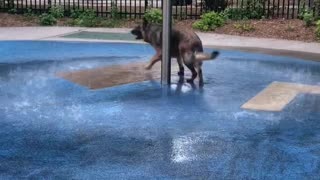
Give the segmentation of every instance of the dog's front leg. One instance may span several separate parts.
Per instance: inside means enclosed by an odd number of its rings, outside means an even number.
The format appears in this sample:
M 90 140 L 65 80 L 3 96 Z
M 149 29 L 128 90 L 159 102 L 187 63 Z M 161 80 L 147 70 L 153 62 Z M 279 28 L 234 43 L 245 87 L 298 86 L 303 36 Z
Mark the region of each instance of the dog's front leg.
M 179 66 L 179 70 L 178 75 L 180 76 L 184 76 L 184 68 L 183 64 L 182 57 L 178 56 L 177 59 L 178 64 Z
M 162 55 L 161 50 L 157 50 L 156 54 L 152 57 L 149 63 L 145 68 L 145 69 L 150 70 L 154 64 L 162 59 Z

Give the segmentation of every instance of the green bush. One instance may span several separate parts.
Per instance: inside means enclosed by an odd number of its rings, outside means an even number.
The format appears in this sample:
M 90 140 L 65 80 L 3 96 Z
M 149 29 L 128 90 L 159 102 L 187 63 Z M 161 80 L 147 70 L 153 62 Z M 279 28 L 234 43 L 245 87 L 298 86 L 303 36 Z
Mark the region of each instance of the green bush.
M 311 26 L 314 21 L 314 17 L 312 12 L 309 11 L 309 12 L 304 13 L 303 16 L 303 21 L 304 21 L 306 26 L 308 27 Z
M 17 14 L 17 9 L 15 8 L 11 8 L 13 9 L 9 9 L 8 12 L 10 14 Z
M 57 24 L 57 19 L 60 18 L 64 17 L 64 11 L 61 7 L 55 6 L 54 6 L 49 9 L 48 13 L 43 13 L 43 14 L 39 16 L 41 26 L 42 25 L 49 26 Z M 32 10 L 29 10 L 28 8 L 27 17 L 28 15 L 32 16 Z
M 305 1 L 301 1 L 299 6 L 300 6 L 299 10 L 299 14 L 298 14 L 297 18 L 303 20 L 303 15 L 308 12 L 310 11 L 306 8 L 306 4 Z
M 74 11 L 71 15 L 74 19 L 72 24 L 78 26 L 89 27 L 93 27 L 95 26 L 101 21 L 99 17 L 98 19 L 96 16 L 95 11 L 87 9 L 88 10 L 86 10 L 82 12 L 78 11 Z
M 32 10 L 33 9 L 28 8 L 27 9 L 24 13 L 25 16 L 28 17 L 34 17 L 35 15 Z
M 98 17 L 96 17 L 96 14 L 94 10 L 86 9 L 88 10 L 82 11 L 78 9 L 74 9 L 76 10 L 72 10 L 71 13 L 70 17 L 74 19 L 73 20 L 71 23 L 71 25 L 77 26 L 88 27 L 115 27 L 119 25 L 120 23 L 119 19 L 117 18 L 119 17 L 116 12 L 111 10 L 111 11 L 113 18 L 112 18 L 108 20 L 103 20 L 102 18 Z
M 70 17 L 74 19 L 79 18 L 82 13 L 83 12 L 79 9 L 75 9 L 71 10 L 71 12 Z
M 263 5 L 264 1 L 262 0 L 246 0 L 242 8 L 227 8 L 224 12 L 225 15 L 230 19 L 238 20 L 245 19 L 261 19 L 264 15 Z
M 117 7 L 115 2 L 113 0 L 111 3 L 111 10 L 110 14 L 111 12 L 111 17 L 114 19 L 119 19 L 120 18 L 119 9 Z
M 54 25 L 57 23 L 57 20 L 53 15 L 45 13 L 41 15 L 40 16 L 40 24 L 43 25 L 47 26 Z
M 60 18 L 64 17 L 64 9 L 62 7 L 58 6 L 52 6 L 49 10 L 49 14 L 50 14 L 55 18 L 57 19 Z
M 228 19 L 239 20 L 243 19 L 244 14 L 245 14 L 243 10 L 240 8 L 229 8 L 225 9 L 224 13 Z
M 162 11 L 160 9 L 153 8 L 146 10 L 146 11 L 144 15 L 144 18 L 150 23 L 156 23 L 161 24 L 162 22 Z
M 319 38 L 320 40 L 320 20 L 318 20 L 316 24 L 316 34 L 317 38 Z
M 223 26 L 225 23 L 225 19 L 223 15 L 212 11 L 213 12 L 204 13 L 206 14 L 201 15 L 200 20 L 196 21 L 192 26 L 193 28 L 198 29 L 203 31 L 207 31 L 214 30 L 218 27 Z

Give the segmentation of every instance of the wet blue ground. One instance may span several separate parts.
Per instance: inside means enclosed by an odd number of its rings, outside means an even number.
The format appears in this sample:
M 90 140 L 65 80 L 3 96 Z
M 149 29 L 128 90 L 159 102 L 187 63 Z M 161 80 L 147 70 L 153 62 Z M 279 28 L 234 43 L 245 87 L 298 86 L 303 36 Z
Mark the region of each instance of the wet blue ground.
M 40 179 L 217 179 L 318 179 L 320 175 L 320 96 L 315 95 L 301 94 L 281 112 L 265 112 L 242 110 L 240 106 L 274 81 L 295 82 L 320 86 L 320 63 L 289 58 L 233 51 L 222 51 L 217 61 L 205 62 L 203 70 L 206 83 L 203 90 L 193 89 L 187 84 L 178 89 L 174 81 L 169 95 L 164 94 L 158 82 L 144 82 L 97 90 L 91 90 L 55 76 L 56 72 L 148 60 L 154 52 L 149 45 L 105 43 L 78 43 L 14 41 L 0 43 L 0 179 L 19 179 L 23 178 Z

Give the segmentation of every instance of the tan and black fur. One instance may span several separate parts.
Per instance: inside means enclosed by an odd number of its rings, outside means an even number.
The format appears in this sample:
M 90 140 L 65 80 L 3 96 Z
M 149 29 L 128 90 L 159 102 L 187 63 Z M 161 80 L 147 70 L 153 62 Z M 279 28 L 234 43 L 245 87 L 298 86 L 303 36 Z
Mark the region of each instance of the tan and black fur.
M 192 77 L 189 79 L 187 79 L 187 82 L 192 83 L 197 76 L 199 76 L 199 85 L 203 87 L 202 63 L 202 61 L 211 60 L 217 57 L 219 53 L 215 51 L 209 54 L 203 52 L 203 47 L 202 43 L 200 39 L 195 32 L 190 30 L 174 27 L 172 28 L 170 45 L 171 51 L 171 57 L 176 58 L 179 66 L 179 70 L 178 75 L 183 77 L 184 73 L 184 68 L 183 64 L 185 64 L 192 73 Z M 150 44 L 155 49 L 156 53 L 151 59 L 149 63 L 145 68 L 150 70 L 154 64 L 162 59 L 162 25 L 156 24 L 148 23 L 144 18 L 142 26 L 138 26 L 131 30 L 131 33 L 136 36 L 136 39 L 142 39 L 146 42 Z

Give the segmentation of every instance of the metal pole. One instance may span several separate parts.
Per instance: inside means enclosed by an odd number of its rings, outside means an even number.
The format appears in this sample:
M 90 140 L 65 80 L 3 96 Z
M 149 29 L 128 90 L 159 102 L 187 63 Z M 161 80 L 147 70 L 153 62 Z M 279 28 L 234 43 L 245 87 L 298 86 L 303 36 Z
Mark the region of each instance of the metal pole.
M 171 23 L 171 10 L 172 12 L 171 5 L 171 0 L 163 0 L 163 20 L 162 47 L 162 52 L 161 71 L 161 84 L 164 85 L 170 85 L 171 75 L 171 60 L 170 51 Z

